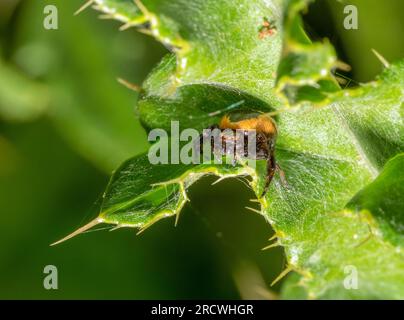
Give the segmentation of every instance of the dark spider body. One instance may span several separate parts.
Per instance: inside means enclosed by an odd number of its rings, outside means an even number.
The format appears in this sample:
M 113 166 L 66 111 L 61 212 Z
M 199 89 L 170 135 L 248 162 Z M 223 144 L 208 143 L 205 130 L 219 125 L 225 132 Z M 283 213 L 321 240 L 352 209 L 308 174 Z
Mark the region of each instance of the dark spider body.
M 208 128 L 212 131 L 219 128 L 221 145 L 219 146 L 214 145 L 213 137 L 210 132 L 201 134 L 199 142 L 202 150 L 203 142 L 209 139 L 213 148 L 215 153 L 222 155 L 234 153 L 234 166 L 237 157 L 243 157 L 258 160 L 267 160 L 267 171 L 265 185 L 261 198 L 267 193 L 268 189 L 278 167 L 275 158 L 275 145 L 277 134 L 277 129 L 275 124 L 271 117 L 264 115 L 260 115 L 257 117 L 234 122 L 231 121 L 228 116 L 224 116 L 218 125 L 213 125 Z M 249 137 L 253 132 L 255 135 L 255 149 L 252 156 L 249 148 Z M 243 147 L 242 150 L 236 149 L 235 144 L 242 142 Z M 242 133 L 237 135 L 237 131 Z M 238 140 L 243 138 L 243 142 Z

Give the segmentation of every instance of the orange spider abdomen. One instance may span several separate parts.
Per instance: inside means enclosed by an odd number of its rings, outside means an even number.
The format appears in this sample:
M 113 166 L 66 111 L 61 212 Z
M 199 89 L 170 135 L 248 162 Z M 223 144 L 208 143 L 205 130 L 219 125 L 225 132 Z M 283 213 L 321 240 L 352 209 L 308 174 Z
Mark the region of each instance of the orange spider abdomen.
M 272 118 L 266 115 L 259 115 L 258 117 L 254 118 L 247 119 L 235 122 L 232 122 L 226 114 L 221 120 L 219 125 L 220 129 L 231 129 L 235 130 L 239 129 L 244 130 L 255 130 L 258 132 L 264 133 L 267 137 L 272 137 L 276 136 L 277 132 L 276 126 Z

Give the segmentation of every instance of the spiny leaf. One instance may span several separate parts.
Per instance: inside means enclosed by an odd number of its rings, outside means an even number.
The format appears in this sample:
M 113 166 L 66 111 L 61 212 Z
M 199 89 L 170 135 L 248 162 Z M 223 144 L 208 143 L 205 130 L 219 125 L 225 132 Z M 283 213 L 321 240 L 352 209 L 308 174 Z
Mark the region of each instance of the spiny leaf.
M 387 160 L 404 150 L 404 60 L 393 64 L 382 73 L 376 81 L 361 86 L 355 89 L 349 90 L 345 90 L 330 96 L 332 103 L 340 106 L 341 113 L 340 114 L 346 122 L 347 128 L 356 139 L 364 153 L 375 168 L 379 170 L 383 167 Z
M 104 13 L 103 18 L 115 19 L 125 23 L 125 25 L 138 25 L 144 23 L 145 19 L 143 14 L 139 8 L 135 5 L 133 0 L 90 0 L 88 3 L 94 4 L 94 8 Z
M 169 96 L 174 93 L 177 86 L 181 85 L 199 83 L 213 84 L 217 83 L 234 87 L 252 94 L 262 96 L 268 104 L 275 104 L 278 100 L 270 89 L 274 83 L 280 53 L 279 49 L 282 39 L 280 30 L 276 30 L 272 36 L 260 40 L 259 31 L 266 18 L 273 22 L 274 28 L 281 29 L 282 10 L 281 5 L 282 1 L 254 1 L 236 0 L 231 2 L 222 0 L 195 0 L 191 2 L 187 0 L 166 1 L 162 0 L 145 0 L 136 2 L 145 8 L 144 13 L 150 27 L 150 33 L 156 38 L 175 52 L 177 62 L 169 74 L 165 73 L 158 76 L 167 76 L 167 83 L 161 88 L 149 88 L 149 94 L 155 94 Z
M 159 220 L 176 215 L 176 224 L 182 208 L 187 201 L 186 190 L 195 182 L 205 175 L 216 175 L 222 179 L 239 176 L 249 176 L 253 178 L 249 183 L 254 190 L 260 189 L 255 171 L 246 165 L 215 164 L 210 161 L 199 164 L 164 164 L 150 165 L 149 154 L 143 154 L 128 160 L 114 173 L 103 196 L 100 215 L 88 224 L 62 239 L 51 245 L 55 245 L 65 241 L 99 224 L 104 223 L 115 224 L 116 228 L 127 227 L 140 228 L 140 233 Z M 260 161 L 258 165 L 264 168 L 265 164 Z
M 296 105 L 308 101 L 317 105 L 328 103 L 326 99 L 329 93 L 339 91 L 339 87 L 331 72 L 333 68 L 337 67 L 337 61 L 335 51 L 331 44 L 326 40 L 322 43 L 312 43 L 302 28 L 302 20 L 300 16 L 300 12 L 307 9 L 307 5 L 314 0 L 285 0 L 285 6 L 284 27 L 284 37 L 282 58 L 279 65 L 277 77 L 277 90 L 283 98 L 283 102 L 287 104 Z
M 324 231 L 315 237 L 316 246 L 309 252 L 306 268 L 312 270 L 309 277 L 293 277 L 286 282 L 283 291 L 283 296 L 289 298 L 300 298 L 306 296 L 312 298 L 318 297 L 319 293 L 321 298 L 344 299 L 350 298 L 373 299 L 384 299 L 388 297 L 394 299 L 402 299 L 403 294 L 402 290 L 404 261 L 402 248 L 403 242 L 403 223 L 402 219 L 403 205 L 402 196 L 404 192 L 402 168 L 404 164 L 404 155 L 400 154 L 388 162 L 378 178 L 362 190 L 351 200 L 343 211 L 329 215 L 318 221 L 321 225 L 313 226 L 313 230 L 320 227 Z M 343 285 L 353 269 L 358 275 L 357 283 L 359 287 L 348 290 Z M 327 262 L 327 268 L 320 268 L 320 262 Z M 305 243 L 304 251 L 309 248 Z
M 367 197 L 376 193 L 389 198 L 382 186 L 403 194 L 398 187 L 401 179 L 395 172 L 401 163 L 389 163 L 379 178 L 375 180 L 389 159 L 404 150 L 403 135 L 404 125 L 402 120 L 404 68 L 403 62 L 392 64 L 375 82 L 350 90 L 339 90 L 331 72 L 336 62 L 334 50 L 329 44 L 312 44 L 303 31 L 299 12 L 307 6 L 308 1 L 296 0 L 272 1 L 249 0 L 225 1 L 172 1 L 144 0 L 142 10 L 151 25 L 151 33 L 159 40 L 173 48 L 176 56 L 168 56 L 153 72 L 144 85 L 145 90 L 138 107 L 143 121 L 149 129 L 159 127 L 168 128 L 170 120 L 178 120 L 183 127 L 192 126 L 200 129 L 210 121 L 214 122 L 229 108 L 239 113 L 254 111 L 275 111 L 279 132 L 276 154 L 279 163 L 285 173 L 289 188 L 284 188 L 277 177 L 265 198 L 259 198 L 261 210 L 273 227 L 277 236 L 276 244 L 284 246 L 289 268 L 297 272 L 285 290 L 288 297 L 335 298 L 404 298 L 404 258 L 400 245 L 402 237 L 401 220 L 392 220 L 400 206 L 380 199 L 370 203 Z M 184 190 L 203 175 L 212 172 L 226 176 L 250 174 L 253 178 L 252 188 L 259 196 L 265 177 L 265 166 L 260 162 L 255 171 L 245 166 L 230 167 L 205 165 L 195 166 L 171 165 L 163 167 L 149 165 L 144 157 L 130 160 L 114 174 L 106 193 L 100 219 L 105 222 L 124 226 L 145 227 L 167 214 L 177 214 L 186 198 Z M 257 27 L 266 16 L 268 21 L 275 20 L 277 31 L 273 37 L 257 38 Z M 359 277 L 359 289 L 350 291 L 344 285 L 346 267 L 355 267 Z M 285 103 L 296 108 L 286 113 L 277 96 L 276 91 Z M 274 88 L 275 70 L 278 63 L 277 88 Z M 381 209 L 389 214 L 380 214 Z
M 371 214 L 379 226 L 384 238 L 396 246 L 404 247 L 404 198 L 402 197 L 404 193 L 404 162 L 404 154 L 400 154 L 388 162 L 383 170 L 376 180 L 363 189 L 348 203 L 347 207 L 352 210 L 359 212 L 366 211 Z
M 103 222 L 115 224 L 119 226 L 129 226 L 144 229 L 162 218 L 178 215 L 187 200 L 186 189 L 204 175 L 213 174 L 223 178 L 242 175 L 255 175 L 252 169 L 244 166 L 218 165 L 203 163 L 199 165 L 172 164 L 168 165 L 161 164 L 151 165 L 147 155 L 141 155 L 126 162 L 116 172 L 110 182 L 105 193 L 100 216 Z M 257 181 L 251 181 L 254 187 Z

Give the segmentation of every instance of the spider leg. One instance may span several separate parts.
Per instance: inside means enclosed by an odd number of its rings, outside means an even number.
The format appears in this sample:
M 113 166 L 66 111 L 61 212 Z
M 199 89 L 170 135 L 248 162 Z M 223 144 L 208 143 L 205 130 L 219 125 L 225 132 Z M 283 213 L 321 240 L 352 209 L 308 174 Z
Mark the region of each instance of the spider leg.
M 265 134 L 258 132 L 256 135 L 256 145 L 255 160 L 261 160 L 267 159 L 267 171 L 266 175 L 264 188 L 262 193 L 261 198 L 265 196 L 269 189 L 271 183 L 275 174 L 277 166 L 275 159 L 274 152 L 274 142 L 268 138 Z
M 261 197 L 264 197 L 268 191 L 271 183 L 275 175 L 277 166 L 275 158 L 274 149 L 274 145 L 273 141 L 269 140 L 266 136 L 262 134 L 257 134 L 257 159 L 267 159 L 267 171 L 266 175 L 264 188 Z
M 204 141 L 205 141 L 209 138 L 213 151 L 213 144 L 214 144 L 213 140 L 212 131 L 215 129 L 219 129 L 219 126 L 216 124 L 207 128 L 199 135 L 199 139 L 196 139 L 194 142 L 194 148 L 198 151 L 199 155 L 203 155 L 204 147 Z M 211 130 L 209 131 L 204 131 L 206 130 Z
M 237 146 L 238 142 L 237 140 L 236 131 L 233 129 L 228 128 L 221 131 L 221 133 L 220 140 L 221 138 L 220 144 L 214 146 L 214 151 L 216 156 L 221 158 L 221 157 L 225 156 L 226 158 L 226 163 L 229 164 L 228 160 L 231 159 L 231 164 L 232 166 L 236 166 L 238 158 L 238 150 Z
M 268 191 L 270 185 L 272 181 L 276 171 L 277 165 L 274 156 L 273 152 L 271 152 L 267 160 L 267 172 L 264 189 L 262 194 L 261 197 L 264 197 Z
M 233 167 L 236 166 L 239 155 L 238 145 L 237 132 L 234 130 L 232 130 L 234 135 L 231 139 L 230 148 L 232 148 L 232 157 L 233 155 L 232 161 L 232 165 Z M 225 145 L 224 148 L 225 150 L 227 147 L 227 145 Z

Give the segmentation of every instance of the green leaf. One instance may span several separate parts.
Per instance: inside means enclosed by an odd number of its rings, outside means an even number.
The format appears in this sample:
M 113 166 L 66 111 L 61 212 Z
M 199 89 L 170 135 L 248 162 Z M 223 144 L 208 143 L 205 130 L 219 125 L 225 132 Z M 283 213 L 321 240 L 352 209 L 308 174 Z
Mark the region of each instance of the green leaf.
M 238 110 L 243 110 L 267 112 L 275 110 L 270 105 L 248 93 L 233 88 L 223 84 L 210 84 L 206 83 L 185 85 L 181 85 L 173 94 L 169 96 L 154 94 L 149 94 L 154 91 L 153 87 L 160 88 L 167 83 L 162 79 L 162 74 L 167 70 L 175 68 L 175 57 L 171 55 L 167 55 L 157 69 L 145 83 L 145 91 L 138 103 L 137 109 L 143 123 L 146 128 L 162 128 L 169 131 L 170 129 L 171 121 L 179 121 L 181 129 L 190 128 L 194 128 L 200 130 L 218 122 L 221 117 L 228 112 Z
M 145 0 L 138 1 L 148 22 L 148 31 L 143 23 L 137 25 L 141 30 L 149 33 L 175 52 L 177 64 L 169 74 L 164 74 L 167 78 L 167 83 L 161 88 L 154 88 L 161 95 L 169 96 L 175 92 L 177 86 L 198 83 L 221 84 L 248 91 L 252 94 L 264 97 L 266 102 L 272 104 L 278 101 L 270 89 L 274 84 L 280 53 L 279 49 L 282 39 L 280 32 L 276 32 L 271 36 L 264 39 L 259 39 L 259 31 L 265 19 L 272 21 L 275 28 L 281 28 L 282 8 L 282 1 L 255 1 L 235 0 L 230 3 L 226 1 L 208 0 L 199 0 L 190 2 L 186 0 L 167 1 L 161 0 Z
M 179 215 L 181 209 L 187 200 L 186 189 L 190 186 L 202 176 L 209 174 L 214 174 L 223 178 L 241 175 L 254 175 L 254 171 L 250 168 L 245 166 L 215 165 L 207 163 L 198 165 L 173 164 L 167 165 L 161 164 L 151 166 L 147 155 L 140 155 L 124 163 L 116 172 L 108 185 L 101 208 L 102 212 L 99 217 L 103 222 L 115 224 L 119 227 L 124 226 L 138 227 L 142 231 L 155 222 L 163 218 L 175 215 Z
M 404 94 L 403 90 L 404 82 L 404 59 L 386 68 L 376 81 L 361 86 L 355 89 L 349 90 L 344 90 L 330 96 L 332 103 L 340 106 L 341 113 L 340 114 L 346 122 L 347 128 L 356 139 L 371 164 L 379 171 L 389 159 L 404 150 Z
M 276 240 L 268 247 L 283 246 L 289 264 L 281 276 L 292 270 L 297 272 L 285 285 L 285 298 L 404 298 L 404 256 L 401 250 L 402 229 L 397 211 L 401 208 L 392 195 L 402 195 L 397 159 L 387 165 L 385 171 L 378 175 L 390 158 L 404 151 L 403 100 L 404 63 L 400 62 L 388 67 L 376 81 L 351 90 L 340 90 L 331 72 L 337 63 L 334 50 L 329 44 L 310 43 L 302 28 L 299 12 L 307 6 L 308 1 L 291 0 L 278 1 L 248 0 L 226 1 L 196 0 L 191 3 L 183 0 L 164 1 L 144 0 L 140 6 L 150 25 L 150 33 L 174 50 L 175 55 L 168 55 L 146 81 L 138 106 L 142 121 L 148 129 L 157 128 L 169 129 L 170 121 L 178 120 L 182 128 L 191 127 L 199 129 L 216 122 L 222 115 L 231 111 L 238 117 L 257 111 L 274 113 L 279 131 L 276 153 L 277 160 L 286 176 L 288 187 L 282 185 L 276 176 L 267 195 L 261 199 L 266 164 L 260 161 L 256 169 L 240 164 L 234 167 L 205 164 L 193 166 L 175 165 L 157 166 L 149 164 L 145 155 L 128 161 L 113 176 L 105 194 L 100 217 L 74 234 L 102 222 L 125 226 L 145 228 L 160 218 L 177 214 L 185 202 L 187 188 L 204 175 L 213 173 L 222 177 L 249 174 L 252 178 L 251 185 L 258 198 L 262 213 L 275 229 Z M 277 30 L 273 35 L 259 39 L 258 34 L 264 20 L 273 21 Z M 347 287 L 347 270 L 357 270 L 358 290 Z M 380 194 L 380 199 L 368 195 Z
M 369 212 L 375 219 L 384 238 L 396 246 L 404 247 L 404 200 L 402 196 L 404 193 L 404 173 L 402 169 L 404 166 L 404 154 L 400 154 L 388 162 L 385 167 L 376 180 L 367 186 L 362 190 L 348 203 L 347 207 L 358 212 L 365 211 Z
M 304 267 L 300 272 L 301 276 L 289 280 L 285 283 L 284 292 L 284 298 L 302 298 L 302 291 L 308 298 L 339 299 L 403 299 L 403 275 L 404 261 L 402 249 L 402 239 L 403 231 L 400 227 L 402 201 L 396 195 L 402 195 L 402 177 L 397 179 L 398 167 L 403 165 L 403 157 L 399 156 L 390 161 L 377 179 L 371 184 L 357 194 L 349 203 L 345 209 L 313 217 L 307 226 L 301 227 L 302 232 L 298 238 L 295 231 L 291 230 L 280 238 L 280 243 L 285 246 L 290 246 L 291 259 L 301 260 Z M 352 274 L 352 268 L 357 275 L 358 288 L 349 289 L 349 278 Z M 288 239 L 290 234 L 294 234 L 293 239 Z M 368 202 L 371 196 L 373 201 Z
M 145 22 L 145 19 L 142 13 L 137 6 L 135 6 L 133 0 L 94 0 L 94 8 L 104 13 L 103 19 L 104 18 L 116 19 L 129 25 L 133 24 L 137 25 Z
M 285 0 L 284 33 L 284 37 L 282 53 L 282 58 L 279 65 L 277 77 L 277 91 L 283 99 L 284 104 L 298 105 L 304 102 L 310 101 L 314 105 L 318 105 L 325 104 L 328 94 L 339 90 L 339 86 L 330 71 L 337 66 L 337 62 L 335 50 L 327 40 L 322 43 L 312 43 L 305 33 L 302 27 L 302 20 L 299 13 L 303 10 L 306 10 L 309 3 L 313 2 L 313 0 Z

